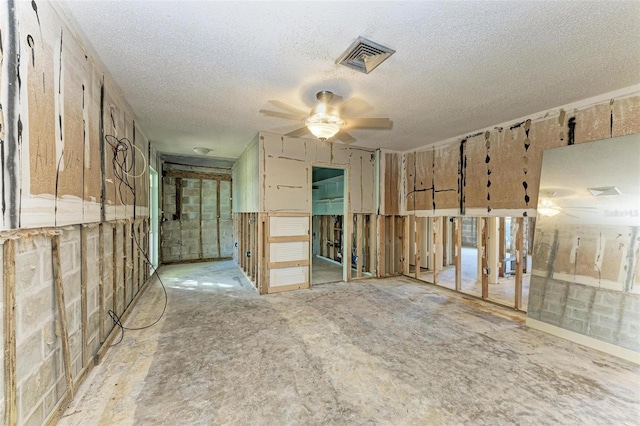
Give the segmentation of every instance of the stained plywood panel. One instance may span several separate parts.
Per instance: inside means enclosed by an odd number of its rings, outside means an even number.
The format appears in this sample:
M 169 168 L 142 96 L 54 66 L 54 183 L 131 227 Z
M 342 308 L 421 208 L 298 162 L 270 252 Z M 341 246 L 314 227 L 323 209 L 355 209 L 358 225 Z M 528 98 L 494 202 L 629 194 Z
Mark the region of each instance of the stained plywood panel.
M 102 178 L 100 135 L 100 90 L 101 86 L 100 73 L 96 65 L 91 65 L 91 78 L 86 91 L 85 110 L 87 117 L 87 143 L 85 147 L 85 169 L 84 192 L 84 198 L 87 202 L 100 204 L 102 188 Z M 90 219 L 86 221 L 96 221 L 100 218 L 90 217 L 85 207 L 85 218 Z
M 73 38 L 67 37 L 62 40 L 63 49 L 62 56 L 62 97 L 59 93 L 56 100 L 64 109 L 60 112 L 62 122 L 61 137 L 63 144 L 62 158 L 60 161 L 57 193 L 58 197 L 71 196 L 82 198 L 84 194 L 83 182 L 84 164 L 84 139 L 85 135 L 84 122 L 84 92 L 85 82 L 89 81 L 87 66 L 83 51 Z
M 414 152 L 405 154 L 405 167 L 404 171 L 405 175 L 405 195 L 407 204 L 406 209 L 409 211 L 414 211 L 416 203 L 415 182 L 415 176 L 416 172 L 415 168 L 416 154 L 417 153 Z
M 29 52 L 27 83 L 27 94 L 29 110 L 29 117 L 38 118 L 28 120 L 29 138 L 30 194 L 37 195 L 54 195 L 56 191 L 54 177 L 56 173 L 56 145 L 61 142 L 56 141 L 56 119 L 54 109 L 55 94 L 54 85 L 54 75 L 53 52 L 51 46 L 43 40 L 32 41 L 33 47 L 28 46 L 27 36 L 23 41 L 26 46 L 22 46 L 23 50 Z M 53 224 L 54 206 L 53 203 L 46 208 L 49 212 Z
M 458 164 L 460 156 L 458 146 L 450 146 L 445 148 L 436 149 L 434 153 L 434 172 L 435 194 L 435 202 L 436 210 L 445 209 L 459 209 L 458 178 Z
M 610 138 L 612 133 L 611 122 L 612 113 L 611 112 L 611 107 L 609 103 L 603 103 L 575 112 L 575 144 Z
M 398 215 L 400 212 L 400 187 L 399 183 L 400 179 L 400 171 L 399 164 L 400 154 L 396 153 L 384 153 L 385 172 L 383 177 L 384 193 L 384 213 L 387 215 Z
M 612 136 L 614 137 L 632 134 L 636 133 L 640 133 L 640 96 L 636 96 L 618 100 L 614 100 L 611 106 L 612 116 Z
M 487 166 L 486 159 L 487 155 L 485 143 L 484 135 L 479 135 L 474 137 L 467 139 L 465 152 L 466 154 L 466 167 L 465 206 L 467 209 L 472 208 L 478 208 L 487 209 L 487 193 L 486 188 Z

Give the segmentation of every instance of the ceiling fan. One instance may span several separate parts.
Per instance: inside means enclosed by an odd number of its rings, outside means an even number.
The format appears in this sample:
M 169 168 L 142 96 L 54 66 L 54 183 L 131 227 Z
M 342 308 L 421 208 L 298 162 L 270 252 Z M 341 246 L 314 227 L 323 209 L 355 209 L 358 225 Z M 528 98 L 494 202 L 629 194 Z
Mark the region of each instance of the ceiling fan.
M 308 113 L 277 100 L 269 100 L 270 103 L 289 112 L 287 113 L 262 109 L 259 112 L 267 116 L 295 120 L 303 122 L 304 126 L 288 133 L 284 136 L 295 137 L 301 137 L 309 133 L 323 141 L 335 137 L 346 144 L 356 142 L 355 138 L 345 130 L 352 129 L 391 129 L 394 123 L 388 118 L 360 118 L 349 116 L 349 110 L 362 108 L 363 102 L 370 109 L 364 101 L 358 98 L 352 98 L 340 104 L 341 97 L 335 95 L 329 91 L 321 91 L 316 94 L 319 103 Z

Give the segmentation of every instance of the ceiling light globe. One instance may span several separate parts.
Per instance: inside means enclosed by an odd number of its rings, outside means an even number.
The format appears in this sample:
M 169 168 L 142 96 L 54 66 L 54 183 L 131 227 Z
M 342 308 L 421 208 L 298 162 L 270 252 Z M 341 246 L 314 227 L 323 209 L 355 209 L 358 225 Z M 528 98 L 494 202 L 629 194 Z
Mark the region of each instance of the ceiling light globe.
M 330 138 L 336 135 L 340 129 L 340 125 L 336 123 L 316 122 L 312 122 L 307 124 L 309 131 L 320 140 L 325 140 Z

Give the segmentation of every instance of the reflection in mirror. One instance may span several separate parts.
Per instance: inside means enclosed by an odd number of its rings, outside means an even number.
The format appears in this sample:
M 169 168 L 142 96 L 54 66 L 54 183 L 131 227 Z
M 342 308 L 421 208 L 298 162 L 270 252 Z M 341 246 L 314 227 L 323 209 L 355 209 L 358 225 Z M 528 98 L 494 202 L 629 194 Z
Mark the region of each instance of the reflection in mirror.
M 528 318 L 640 352 L 640 338 L 636 321 L 640 313 L 640 275 L 638 258 L 640 251 L 640 136 L 636 134 L 607 140 L 563 147 L 544 151 L 538 203 L 538 214 L 535 233 Z

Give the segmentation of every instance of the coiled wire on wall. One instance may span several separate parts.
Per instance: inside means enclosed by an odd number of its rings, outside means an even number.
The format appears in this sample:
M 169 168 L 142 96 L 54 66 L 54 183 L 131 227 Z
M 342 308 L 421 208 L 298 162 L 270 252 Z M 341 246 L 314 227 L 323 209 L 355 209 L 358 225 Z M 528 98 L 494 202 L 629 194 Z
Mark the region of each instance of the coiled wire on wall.
M 105 140 L 111 147 L 113 151 L 112 164 L 114 176 L 117 180 L 116 190 L 121 203 L 125 206 L 123 191 L 131 193 L 133 197 L 134 215 L 137 198 L 134 180 L 143 176 L 147 169 L 147 161 L 145 158 L 144 153 L 127 138 L 118 138 L 112 135 L 106 135 Z M 157 269 L 149 259 L 147 251 L 142 248 L 136 236 L 136 232 L 132 232 L 133 239 L 139 251 L 143 254 L 146 264 L 151 267 L 162 287 L 164 294 L 164 303 L 162 311 L 156 319 L 149 324 L 138 327 L 128 327 L 123 324 L 120 317 L 112 310 L 108 310 L 108 314 L 114 322 L 121 330 L 121 334 L 119 340 L 110 346 L 115 346 L 122 342 L 125 330 L 135 331 L 150 328 L 159 322 L 165 314 L 168 302 L 168 295 L 164 284 Z M 136 174 L 136 151 L 141 154 L 143 165 L 142 170 Z

